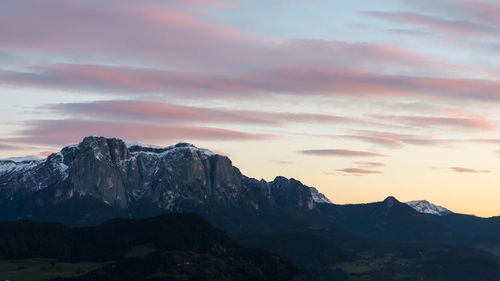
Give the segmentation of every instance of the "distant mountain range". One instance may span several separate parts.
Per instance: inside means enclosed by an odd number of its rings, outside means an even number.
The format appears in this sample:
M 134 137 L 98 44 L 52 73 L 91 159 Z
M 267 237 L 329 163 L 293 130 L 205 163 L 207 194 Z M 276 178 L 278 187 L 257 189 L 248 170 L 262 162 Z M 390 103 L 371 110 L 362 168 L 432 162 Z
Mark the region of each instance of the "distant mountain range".
M 125 142 L 119 139 L 92 136 L 84 139 L 81 143 L 67 147 L 45 159 L 20 161 L 0 160 L 0 220 L 9 221 L 27 219 L 43 222 L 61 222 L 70 226 L 93 226 L 114 218 L 145 218 L 170 213 L 197 213 L 213 225 L 227 232 L 235 239 L 248 246 L 263 248 L 289 258 L 321 280 L 372 280 L 499 281 L 500 272 L 500 218 L 482 218 L 454 213 L 425 201 L 399 202 L 395 197 L 388 197 L 384 201 L 365 204 L 336 205 L 317 190 L 296 180 L 279 177 L 270 182 L 246 177 L 233 165 L 228 157 L 185 143 L 167 147 L 159 147 Z

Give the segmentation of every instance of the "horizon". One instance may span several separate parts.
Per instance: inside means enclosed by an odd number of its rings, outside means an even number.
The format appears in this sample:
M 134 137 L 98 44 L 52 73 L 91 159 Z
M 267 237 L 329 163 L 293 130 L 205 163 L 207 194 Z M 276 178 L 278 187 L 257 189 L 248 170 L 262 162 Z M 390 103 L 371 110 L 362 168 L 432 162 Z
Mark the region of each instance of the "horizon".
M 488 0 L 444 0 L 439 2 L 424 0 L 385 0 L 375 3 L 357 0 L 346 3 L 331 3 L 327 1 L 267 1 L 213 0 L 79 1 L 49 0 L 43 1 L 7 0 L 0 5 L 0 88 L 4 100 L 0 108 L 0 158 L 34 155 L 43 158 L 91 134 L 162 146 L 184 141 L 228 156 L 246 176 L 269 180 L 277 176 L 293 178 L 316 188 L 337 204 L 371 203 L 392 195 L 400 201 L 425 200 L 458 213 L 488 217 L 500 215 L 500 171 L 496 168 L 500 159 L 500 113 L 500 63 L 498 51 L 500 40 L 500 2 Z

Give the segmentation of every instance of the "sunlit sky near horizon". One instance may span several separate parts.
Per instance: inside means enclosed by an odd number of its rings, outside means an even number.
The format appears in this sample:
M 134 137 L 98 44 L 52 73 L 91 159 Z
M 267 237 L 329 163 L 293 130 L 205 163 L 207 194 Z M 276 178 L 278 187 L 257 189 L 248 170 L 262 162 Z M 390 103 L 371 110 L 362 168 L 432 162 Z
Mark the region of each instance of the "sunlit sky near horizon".
M 426 199 L 456 212 L 486 216 L 500 215 L 500 37 L 500 1 L 452 0 L 337 1 L 317 0 L 144 0 L 140 1 L 122 0 L 3 0 L 0 5 L 0 158 L 28 155 L 45 156 L 92 134 L 166 146 L 183 140 L 228 155 L 245 175 L 270 180 L 279 175 L 299 179 L 305 184 L 316 187 L 334 202 L 341 204 L 380 201 L 389 195 L 404 201 Z

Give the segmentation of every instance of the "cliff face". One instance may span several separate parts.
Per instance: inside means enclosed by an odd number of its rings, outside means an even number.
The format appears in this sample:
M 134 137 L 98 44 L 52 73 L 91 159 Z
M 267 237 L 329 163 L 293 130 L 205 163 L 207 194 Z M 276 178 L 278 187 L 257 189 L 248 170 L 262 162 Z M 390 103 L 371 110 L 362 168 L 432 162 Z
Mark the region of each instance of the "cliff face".
M 256 209 L 268 204 L 297 209 L 314 209 L 319 193 L 314 188 L 310 188 L 293 179 L 278 177 L 272 182 L 259 181 L 243 176 L 227 157 L 184 143 L 162 148 L 126 143 L 120 139 L 99 137 L 87 137 L 80 144 L 67 147 L 43 160 L 19 162 L 9 161 L 0 161 L 0 197 L 11 201 L 20 200 L 26 195 L 33 195 L 43 191 L 50 202 L 45 203 L 56 204 L 77 196 L 94 198 L 112 206 L 126 209 L 134 202 L 144 199 L 154 202 L 157 207 L 170 211 L 182 211 L 183 203 L 196 204 L 216 204 L 226 207 L 246 205 Z

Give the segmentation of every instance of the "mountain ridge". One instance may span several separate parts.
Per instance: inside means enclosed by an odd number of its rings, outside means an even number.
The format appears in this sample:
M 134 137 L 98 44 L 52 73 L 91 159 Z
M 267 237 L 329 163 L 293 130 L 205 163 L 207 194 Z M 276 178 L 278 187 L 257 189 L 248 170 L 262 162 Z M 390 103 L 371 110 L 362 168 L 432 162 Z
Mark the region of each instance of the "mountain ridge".
M 88 136 L 78 144 L 65 147 L 59 152 L 52 154 L 43 160 L 16 162 L 8 160 L 0 161 L 0 199 L 13 202 L 23 202 L 30 197 L 35 197 L 32 204 L 42 206 L 59 204 L 73 198 L 86 197 L 97 199 L 112 207 L 127 209 L 141 201 L 148 200 L 159 209 L 171 212 L 187 210 L 190 206 L 215 204 L 227 207 L 245 207 L 255 210 L 273 208 L 273 206 L 311 210 L 318 204 L 331 203 L 329 199 L 314 188 L 309 187 L 296 180 L 278 176 L 272 181 L 257 180 L 244 176 L 237 167 L 233 166 L 231 160 L 226 156 L 214 153 L 207 149 L 198 148 L 188 143 L 179 143 L 175 145 L 164 147 L 127 143 L 119 139 L 96 136 Z

